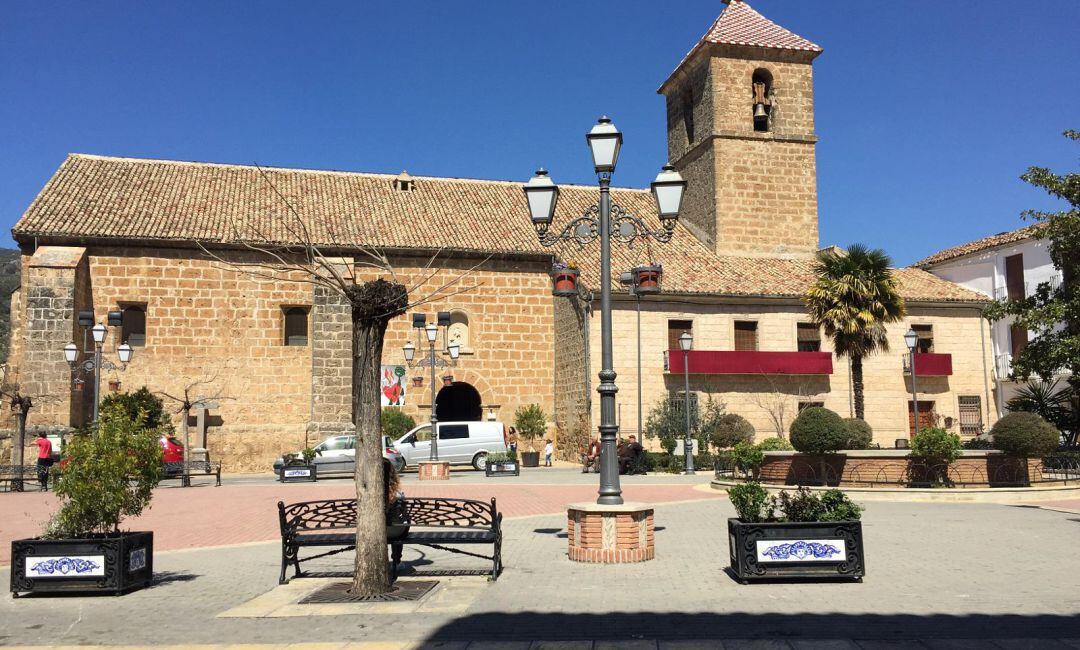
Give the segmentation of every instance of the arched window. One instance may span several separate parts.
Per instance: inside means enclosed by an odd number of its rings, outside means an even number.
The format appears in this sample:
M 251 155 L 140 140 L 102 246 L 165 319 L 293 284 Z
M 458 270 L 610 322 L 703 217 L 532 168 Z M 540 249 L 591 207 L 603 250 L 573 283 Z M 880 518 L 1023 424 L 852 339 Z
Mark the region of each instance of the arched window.
M 752 111 L 754 131 L 765 132 L 770 131 L 773 109 L 773 75 L 766 69 L 760 68 L 754 71 L 752 78 Z
M 126 343 L 130 346 L 135 347 L 140 347 L 145 346 L 146 332 L 146 309 L 145 305 L 130 305 L 122 307 L 121 343 Z
M 462 311 L 457 310 L 451 312 L 450 323 L 447 329 L 447 345 L 455 344 L 459 345 L 462 352 L 471 351 L 470 342 L 470 325 L 468 315 Z
M 308 343 L 308 308 L 304 307 L 291 307 L 285 309 L 284 316 L 284 344 L 287 346 L 306 346 Z

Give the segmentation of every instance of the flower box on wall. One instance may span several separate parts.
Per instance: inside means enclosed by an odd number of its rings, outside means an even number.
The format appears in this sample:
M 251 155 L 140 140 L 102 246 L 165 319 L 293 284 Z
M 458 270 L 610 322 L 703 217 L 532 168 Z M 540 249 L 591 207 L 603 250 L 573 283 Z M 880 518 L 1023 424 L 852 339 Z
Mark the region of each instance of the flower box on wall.
M 284 465 L 279 470 L 279 481 L 284 483 L 293 482 L 312 482 L 317 481 L 317 466 L 313 465 Z
M 579 295 L 578 282 L 579 270 L 572 268 L 561 269 L 553 270 L 551 274 L 553 285 L 553 296 L 569 297 Z
M 520 476 L 520 464 L 516 461 L 497 461 L 487 463 L 485 470 L 486 477 L 509 476 Z
M 25 539 L 12 541 L 11 556 L 10 588 L 15 598 L 22 594 L 70 592 L 119 594 L 146 586 L 151 582 L 153 574 L 153 532 L 126 532 L 83 539 Z
M 661 289 L 662 267 L 658 264 L 635 267 L 633 270 L 635 277 L 635 290 L 637 294 L 642 295 L 659 293 Z
M 746 523 L 731 517 L 728 521 L 730 560 L 730 567 L 736 578 L 744 584 L 750 580 L 781 578 L 840 578 L 861 581 L 865 573 L 865 567 L 861 525 L 861 521 L 818 522 Z

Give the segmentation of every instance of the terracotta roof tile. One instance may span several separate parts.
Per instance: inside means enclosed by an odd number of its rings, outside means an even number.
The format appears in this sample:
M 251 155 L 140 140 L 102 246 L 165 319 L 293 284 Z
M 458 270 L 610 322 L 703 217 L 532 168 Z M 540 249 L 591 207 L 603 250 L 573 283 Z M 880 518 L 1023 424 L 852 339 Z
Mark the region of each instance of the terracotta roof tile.
M 579 262 L 584 279 L 595 287 L 599 272 L 598 245 L 562 244 L 554 249 L 542 248 L 528 219 L 521 182 L 514 182 L 413 176 L 414 190 L 401 192 L 393 187 L 398 175 L 285 169 L 216 164 L 103 157 L 74 154 L 66 159 L 13 229 L 14 238 L 24 241 L 37 237 L 41 243 L 103 239 L 234 243 L 264 235 L 271 241 L 295 243 L 295 221 L 274 188 L 289 200 L 318 244 L 449 251 L 458 253 L 552 255 Z M 613 245 L 613 285 L 619 271 L 654 261 L 664 263 L 664 288 L 670 292 L 741 296 L 800 297 L 812 280 L 811 260 L 719 257 L 679 225 L 670 244 Z M 904 296 L 915 300 L 978 301 L 983 297 L 917 269 L 899 269 Z M 593 186 L 562 185 L 555 224 L 564 224 L 596 202 L 597 190 Z M 659 228 L 651 193 L 642 189 L 613 189 L 613 201 Z
M 1037 224 L 1024 227 L 1016 230 L 999 233 L 940 251 L 929 256 L 911 265 L 920 268 L 927 268 L 943 262 L 964 256 L 1031 238 L 1035 236 Z

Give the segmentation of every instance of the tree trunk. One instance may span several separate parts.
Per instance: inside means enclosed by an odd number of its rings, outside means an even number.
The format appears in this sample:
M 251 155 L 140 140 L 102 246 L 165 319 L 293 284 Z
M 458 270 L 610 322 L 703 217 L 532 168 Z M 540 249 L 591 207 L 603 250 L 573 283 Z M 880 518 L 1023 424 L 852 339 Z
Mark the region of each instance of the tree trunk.
M 851 356 L 851 372 L 853 388 L 855 415 L 857 418 L 865 420 L 864 413 L 864 392 L 863 375 L 862 356 Z
M 391 589 L 388 563 L 382 453 L 383 445 L 381 427 L 381 364 L 385 332 L 390 319 L 403 313 L 408 303 L 407 289 L 402 285 L 379 279 L 347 287 L 346 296 L 351 306 L 353 363 L 352 368 L 352 395 L 353 417 L 357 439 L 355 458 L 355 485 L 357 500 L 356 554 L 351 592 L 358 595 L 380 595 Z
M 17 430 L 15 442 L 13 450 L 13 463 L 16 467 L 15 476 L 21 476 L 21 467 L 25 461 L 25 435 L 28 410 L 22 407 L 19 410 L 16 414 L 17 422 Z M 21 479 L 12 482 L 12 488 L 16 491 L 23 491 L 25 488 Z

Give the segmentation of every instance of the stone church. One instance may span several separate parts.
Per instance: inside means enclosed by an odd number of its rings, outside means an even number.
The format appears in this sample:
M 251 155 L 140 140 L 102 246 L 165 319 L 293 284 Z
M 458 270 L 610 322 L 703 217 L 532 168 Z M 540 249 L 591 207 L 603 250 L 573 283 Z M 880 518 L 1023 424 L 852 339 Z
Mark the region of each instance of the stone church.
M 31 415 L 32 422 L 78 426 L 90 417 L 92 377 L 74 375 L 62 352 L 71 341 L 86 349 L 77 314 L 92 310 L 96 323 L 119 311 L 123 325 L 110 327 L 104 353 L 114 361 L 121 342 L 135 349 L 127 368 L 102 373 L 102 391 L 148 388 L 173 393 L 201 379 L 200 392 L 219 396 L 196 440 L 230 471 L 265 470 L 277 455 L 347 429 L 351 417 L 349 315 L 338 295 L 295 278 L 270 283 L 244 270 L 244 264 L 267 262 L 249 246 L 252 231 L 275 243 L 296 242 L 299 220 L 314 241 L 362 278 L 371 276 L 364 250 L 381 250 L 414 296 L 434 295 L 418 312 L 449 314 L 438 347 L 454 342 L 462 352 L 454 364 L 438 367 L 436 404 L 440 420 L 491 419 L 511 424 L 517 407 L 539 404 L 563 457 L 572 457 L 599 421 L 593 401 L 600 346 L 590 293 L 556 298 L 550 274 L 553 262 L 574 260 L 581 270 L 581 284 L 596 290 L 606 280 L 616 288 L 613 320 L 621 434 L 638 433 L 638 333 L 644 414 L 660 400 L 716 400 L 754 423 L 759 438 L 778 434 L 803 406 L 822 404 L 846 416 L 851 412 L 848 362 L 831 354 L 829 341 L 809 322 L 801 297 L 811 281 L 818 236 L 812 66 L 823 48 L 769 21 L 745 2 L 733 0 L 659 88 L 667 103 L 668 158 L 690 183 L 671 244 L 613 248 L 615 277 L 599 278 L 598 245 L 543 248 L 530 224 L 521 185 L 532 170 L 507 170 L 507 182 L 120 158 L 72 154 L 62 163 L 12 230 L 22 252 L 22 282 L 12 301 L 12 358 L 25 392 L 52 397 Z M 919 332 L 919 420 L 933 419 L 967 437 L 990 426 L 996 414 L 990 391 L 993 367 L 986 323 L 979 316 L 985 298 L 919 269 L 897 269 L 909 317 L 889 327 L 891 351 L 865 360 L 867 418 L 883 447 L 908 436 L 915 419 L 903 334 L 912 326 Z M 431 409 L 429 369 L 406 365 L 401 348 L 412 341 L 420 358 L 428 348 L 407 316 L 391 322 L 383 357 L 387 399 L 423 423 Z M 662 292 L 635 298 L 619 280 L 618 272 L 653 263 L 662 264 Z M 566 223 L 596 202 L 595 187 L 563 186 L 555 223 Z M 613 200 L 628 211 L 657 224 L 653 199 L 646 189 L 613 189 Z M 688 330 L 694 338 L 689 396 L 685 395 L 677 337 Z

